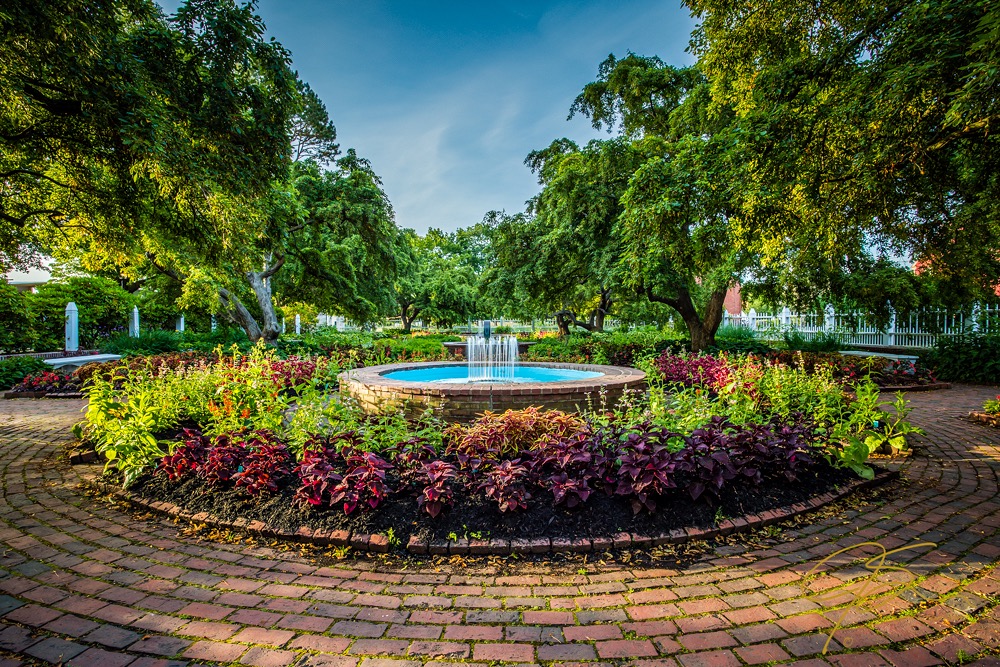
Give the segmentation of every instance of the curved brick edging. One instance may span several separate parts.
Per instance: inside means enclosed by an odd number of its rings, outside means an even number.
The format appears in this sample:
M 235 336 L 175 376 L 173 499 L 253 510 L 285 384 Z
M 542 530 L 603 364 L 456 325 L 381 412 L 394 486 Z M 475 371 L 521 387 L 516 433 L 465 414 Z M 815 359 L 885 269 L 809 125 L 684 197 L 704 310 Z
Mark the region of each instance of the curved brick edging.
M 448 421 L 469 421 L 486 411 L 496 412 L 533 406 L 573 412 L 586 405 L 604 400 L 611 406 L 628 390 L 645 389 L 645 373 L 634 368 L 602 365 L 559 363 L 524 362 L 519 365 L 526 366 L 602 372 L 601 377 L 559 382 L 537 383 L 494 383 L 460 384 L 421 383 L 387 379 L 384 375 L 396 371 L 465 365 L 457 362 L 411 362 L 373 366 L 346 371 L 338 376 L 341 394 L 352 396 L 367 413 L 401 409 L 414 416 L 432 408 Z
M 907 392 L 920 392 L 941 390 L 950 389 L 953 385 L 948 382 L 938 382 L 925 385 L 903 385 L 879 387 L 880 392 L 894 393 L 898 391 Z
M 601 552 L 611 549 L 640 548 L 682 543 L 755 530 L 809 513 L 836 502 L 857 491 L 880 485 L 899 477 L 896 471 L 880 470 L 873 480 L 857 479 L 841 488 L 792 505 L 732 519 L 726 518 L 715 527 L 705 528 L 693 526 L 675 529 L 656 536 L 625 533 L 607 537 L 574 539 L 556 538 L 468 540 L 464 538 L 455 540 L 425 541 L 411 536 L 405 551 L 417 555 L 525 555 Z M 388 553 L 392 545 L 386 535 L 357 533 L 344 530 L 316 531 L 307 526 L 301 526 L 295 531 L 279 529 L 260 521 L 241 519 L 226 521 L 206 512 L 192 513 L 173 503 L 153 500 L 137 496 L 115 485 L 97 482 L 96 486 L 102 491 L 139 508 L 220 530 L 246 531 L 271 539 L 278 539 L 323 546 L 349 546 L 359 551 Z
M 41 398 L 60 399 L 78 399 L 83 398 L 83 392 L 22 392 L 8 391 L 3 394 L 3 399 L 37 399 Z

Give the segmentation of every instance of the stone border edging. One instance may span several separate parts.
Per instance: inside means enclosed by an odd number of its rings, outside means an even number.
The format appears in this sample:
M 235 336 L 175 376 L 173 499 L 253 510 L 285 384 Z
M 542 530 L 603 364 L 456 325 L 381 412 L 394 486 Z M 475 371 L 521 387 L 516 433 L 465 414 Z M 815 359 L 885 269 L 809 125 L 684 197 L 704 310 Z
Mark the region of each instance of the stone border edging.
M 33 399 L 45 398 L 60 399 L 79 399 L 84 397 L 83 392 L 23 392 L 7 391 L 3 393 L 3 399 L 20 399 L 24 398 Z
M 838 501 L 857 491 L 875 487 L 900 477 L 898 471 L 880 470 L 872 480 L 858 479 L 841 488 L 792 505 L 732 519 L 725 519 L 716 526 L 709 528 L 689 527 L 674 529 L 658 536 L 620 533 L 611 537 L 570 539 L 558 538 L 467 540 L 469 539 L 423 541 L 412 535 L 404 549 L 412 555 L 525 555 L 599 552 L 604 550 L 677 544 L 754 530 L 811 512 Z M 295 532 L 274 528 L 261 521 L 240 518 L 231 522 L 221 520 L 207 512 L 191 513 L 173 503 L 151 500 L 135 496 L 122 488 L 99 481 L 94 483 L 98 489 L 132 505 L 170 517 L 203 524 L 216 529 L 249 531 L 265 538 L 274 538 L 320 546 L 351 547 L 360 551 L 388 553 L 391 547 L 388 537 L 382 534 L 356 534 L 346 530 L 316 530 L 302 525 Z
M 1000 427 L 1000 416 L 992 415 L 982 412 L 975 412 L 975 411 L 968 414 L 969 419 L 974 422 L 980 424 L 996 428 Z
M 936 382 L 931 384 L 921 385 L 904 385 L 879 387 L 879 392 L 890 392 L 894 393 L 898 391 L 907 392 L 915 392 L 930 391 L 950 389 L 953 385 L 949 382 Z

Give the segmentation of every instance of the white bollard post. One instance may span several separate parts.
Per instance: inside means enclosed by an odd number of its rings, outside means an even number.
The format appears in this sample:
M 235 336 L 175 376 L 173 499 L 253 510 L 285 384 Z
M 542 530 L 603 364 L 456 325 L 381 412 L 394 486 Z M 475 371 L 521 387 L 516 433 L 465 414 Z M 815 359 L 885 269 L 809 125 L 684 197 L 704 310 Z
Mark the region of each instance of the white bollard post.
M 892 347 L 896 345 L 896 332 L 897 322 L 896 311 L 890 307 L 890 320 L 886 335 L 886 346 Z
M 139 322 L 139 312 L 137 306 L 134 306 L 130 319 L 129 324 L 129 337 L 139 337 L 139 331 L 140 327 Z
M 182 333 L 185 331 L 185 318 L 184 314 L 180 314 L 177 320 L 176 327 L 176 331 Z
M 300 315 L 296 313 L 295 318 L 295 331 L 296 335 L 302 334 L 301 333 L 301 326 Z
M 66 307 L 65 312 L 65 351 L 70 352 L 79 350 L 78 334 L 79 324 L 78 309 L 74 302 L 69 302 Z

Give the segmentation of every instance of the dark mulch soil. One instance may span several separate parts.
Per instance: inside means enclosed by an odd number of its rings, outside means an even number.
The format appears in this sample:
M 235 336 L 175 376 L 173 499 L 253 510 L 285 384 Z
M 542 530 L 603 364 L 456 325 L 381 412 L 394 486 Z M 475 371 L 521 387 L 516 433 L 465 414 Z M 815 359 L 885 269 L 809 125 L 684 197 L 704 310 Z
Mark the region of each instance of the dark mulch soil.
M 550 491 L 538 491 L 525 511 L 509 514 L 499 512 L 495 503 L 478 494 L 457 498 L 456 505 L 435 519 L 420 511 L 412 494 L 395 494 L 376 509 L 346 515 L 340 507 L 302 509 L 293 503 L 294 488 L 287 485 L 276 495 L 258 499 L 250 498 L 242 490 L 211 487 L 196 478 L 171 483 L 164 475 L 146 475 L 129 489 L 137 497 L 171 502 L 193 513 L 208 512 L 226 523 L 241 518 L 261 521 L 275 528 L 293 532 L 303 525 L 318 529 L 349 530 L 359 533 L 384 534 L 390 527 L 405 545 L 411 534 L 434 539 L 447 539 L 450 534 L 473 537 L 518 538 L 548 537 L 552 538 L 609 537 L 621 532 L 658 535 L 675 528 L 692 526 L 707 527 L 715 524 L 716 516 L 733 518 L 789 505 L 843 486 L 856 478 L 850 471 L 839 470 L 822 463 L 801 474 L 797 482 L 773 481 L 760 486 L 726 490 L 718 502 L 692 501 L 686 493 L 676 492 L 661 498 L 656 512 L 634 515 L 629 503 L 621 498 L 594 492 L 585 505 L 571 510 L 553 507 Z

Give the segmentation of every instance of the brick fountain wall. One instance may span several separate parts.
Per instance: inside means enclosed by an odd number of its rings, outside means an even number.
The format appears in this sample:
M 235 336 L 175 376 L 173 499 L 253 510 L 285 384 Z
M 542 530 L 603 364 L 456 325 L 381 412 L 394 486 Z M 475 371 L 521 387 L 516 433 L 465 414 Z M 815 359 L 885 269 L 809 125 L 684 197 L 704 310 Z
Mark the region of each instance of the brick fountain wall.
M 525 363 L 520 365 L 603 372 L 604 376 L 565 382 L 469 385 L 436 383 L 418 383 L 387 379 L 383 375 L 396 371 L 457 364 L 446 362 L 388 364 L 346 371 L 339 376 L 341 394 L 355 398 L 363 410 L 370 413 L 401 409 L 414 417 L 429 408 L 435 409 L 447 421 L 470 421 L 485 411 L 499 412 L 533 406 L 576 412 L 586 407 L 589 399 L 594 406 L 600 405 L 602 389 L 609 408 L 618 401 L 626 390 L 641 390 L 645 388 L 645 374 L 637 369 L 611 366 L 573 364 Z

